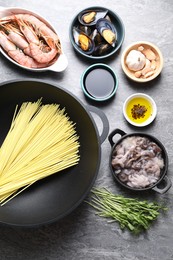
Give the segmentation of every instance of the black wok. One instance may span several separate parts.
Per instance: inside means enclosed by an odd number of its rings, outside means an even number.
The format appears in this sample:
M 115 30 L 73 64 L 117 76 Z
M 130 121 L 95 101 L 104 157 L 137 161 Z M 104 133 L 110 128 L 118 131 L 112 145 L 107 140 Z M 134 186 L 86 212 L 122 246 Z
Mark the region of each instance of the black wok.
M 107 136 L 109 128 L 108 120 L 101 110 L 91 107 L 86 107 L 74 96 L 69 92 L 57 86 L 50 84 L 51 83 L 28 79 L 26 80 L 22 80 L 6 82 L 0 85 L 0 143 L 1 145 L 9 129 L 16 104 L 20 104 L 26 101 L 35 101 L 42 97 L 42 103 L 59 103 L 61 108 L 65 107 L 67 113 L 72 121 L 76 123 L 76 130 L 80 138 L 80 161 L 78 165 L 46 178 L 34 184 L 19 195 L 0 208 L 0 222 L 12 225 L 29 226 L 39 225 L 56 221 L 73 211 L 83 200 L 89 192 L 92 187 L 97 176 L 100 164 L 101 152 L 101 144 Z M 90 111 L 98 114 L 102 121 L 103 125 L 103 130 L 101 136 L 99 136 L 97 128 L 93 119 L 90 113 Z

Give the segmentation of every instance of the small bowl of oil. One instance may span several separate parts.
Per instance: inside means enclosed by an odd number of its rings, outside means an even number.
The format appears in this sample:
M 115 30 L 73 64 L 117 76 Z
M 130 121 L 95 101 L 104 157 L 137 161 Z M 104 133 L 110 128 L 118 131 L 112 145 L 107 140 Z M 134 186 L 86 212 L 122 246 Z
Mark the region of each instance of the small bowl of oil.
M 94 101 L 101 102 L 106 101 L 110 99 L 115 95 L 118 85 L 118 79 L 116 74 L 111 67 L 105 64 L 101 63 L 97 63 L 88 67 L 83 73 L 81 77 L 81 87 L 86 97 Z
M 126 120 L 131 124 L 135 126 L 142 127 L 150 124 L 155 119 L 157 112 L 157 107 L 155 101 L 150 96 L 143 93 L 135 93 L 137 94 L 133 94 L 126 99 L 123 105 L 123 113 Z

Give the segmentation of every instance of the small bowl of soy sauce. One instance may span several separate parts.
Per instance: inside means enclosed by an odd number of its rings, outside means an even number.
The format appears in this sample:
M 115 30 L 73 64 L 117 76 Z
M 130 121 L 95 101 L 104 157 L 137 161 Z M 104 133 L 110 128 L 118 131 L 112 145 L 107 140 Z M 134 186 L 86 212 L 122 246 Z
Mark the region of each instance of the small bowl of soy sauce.
M 116 74 L 112 69 L 111 67 L 102 63 L 98 63 L 88 67 L 84 72 L 81 77 L 81 86 L 84 93 L 89 99 L 100 102 L 108 100 L 114 96 L 116 92 L 118 85 L 118 79 Z

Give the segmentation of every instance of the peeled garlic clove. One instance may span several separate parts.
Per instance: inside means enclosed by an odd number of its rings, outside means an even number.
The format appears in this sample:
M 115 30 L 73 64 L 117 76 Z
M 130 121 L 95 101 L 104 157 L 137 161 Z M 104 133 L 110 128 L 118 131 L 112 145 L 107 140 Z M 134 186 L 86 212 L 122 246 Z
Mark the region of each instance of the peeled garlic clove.
M 152 60 L 151 63 L 151 67 L 154 71 L 156 69 L 157 65 L 156 61 L 154 60 Z
M 147 78 L 153 75 L 154 73 L 153 69 L 152 71 L 147 72 L 144 76 L 144 78 Z
M 143 70 L 147 68 L 150 68 L 151 67 L 151 63 L 150 60 L 146 59 L 146 62 L 144 67 Z
M 146 68 L 143 70 L 142 71 L 142 75 L 144 76 L 148 73 L 154 70 L 150 67 L 151 68 Z
M 145 49 L 141 52 L 145 55 L 145 57 L 150 60 L 155 60 L 156 59 L 156 55 L 155 54 L 151 49 Z
M 138 51 L 143 51 L 144 49 L 144 47 L 143 46 L 139 46 L 138 49 Z
M 136 71 L 134 74 L 136 78 L 140 78 L 142 74 L 142 72 L 140 71 Z
M 144 68 L 143 68 L 141 72 L 142 72 L 142 75 L 144 75 L 153 69 L 151 67 L 151 62 L 147 59 L 146 58 L 146 63 Z

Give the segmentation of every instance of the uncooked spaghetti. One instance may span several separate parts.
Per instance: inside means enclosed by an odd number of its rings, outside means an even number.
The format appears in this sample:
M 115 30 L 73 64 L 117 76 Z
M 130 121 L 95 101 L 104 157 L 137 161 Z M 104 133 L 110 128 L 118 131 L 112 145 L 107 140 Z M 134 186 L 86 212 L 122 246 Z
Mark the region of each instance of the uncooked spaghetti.
M 3 205 L 25 189 L 37 181 L 74 165 L 78 164 L 80 158 L 79 153 L 79 138 L 76 132 L 75 125 L 65 113 L 65 108 L 61 110 L 58 104 L 50 104 L 42 105 L 40 99 L 36 102 L 26 102 L 21 105 L 20 109 L 16 108 L 10 128 L 0 149 L 0 203 Z

